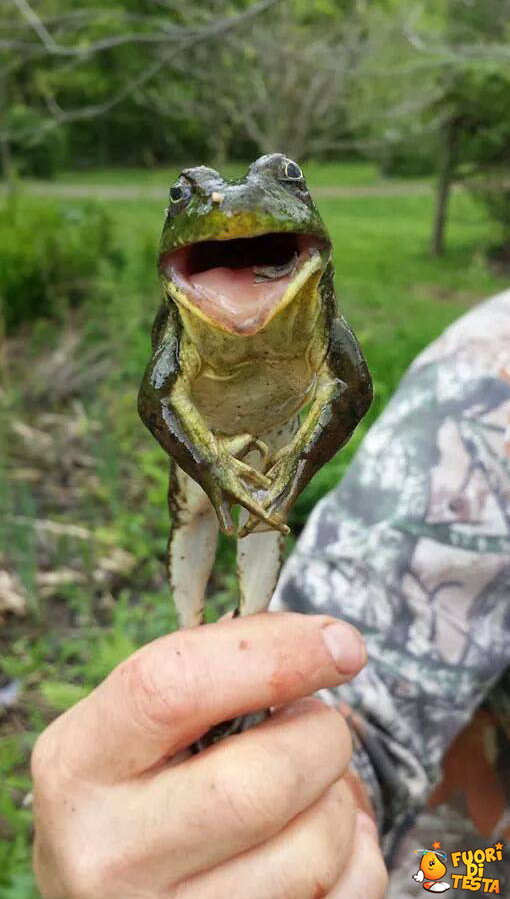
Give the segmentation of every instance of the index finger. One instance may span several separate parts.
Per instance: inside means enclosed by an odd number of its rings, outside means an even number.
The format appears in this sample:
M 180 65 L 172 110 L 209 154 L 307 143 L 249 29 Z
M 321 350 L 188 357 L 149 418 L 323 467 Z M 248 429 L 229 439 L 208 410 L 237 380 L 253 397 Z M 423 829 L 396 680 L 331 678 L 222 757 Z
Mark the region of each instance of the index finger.
M 326 616 L 306 616 L 294 613 L 263 613 L 169 634 L 144 647 L 115 669 L 97 689 L 53 724 L 53 738 L 59 740 L 58 752 L 64 755 L 67 770 L 96 781 L 116 781 L 137 775 L 184 749 L 217 723 L 271 706 L 284 705 L 321 689 L 340 685 L 358 672 L 365 662 L 366 656 L 361 635 L 349 625 Z

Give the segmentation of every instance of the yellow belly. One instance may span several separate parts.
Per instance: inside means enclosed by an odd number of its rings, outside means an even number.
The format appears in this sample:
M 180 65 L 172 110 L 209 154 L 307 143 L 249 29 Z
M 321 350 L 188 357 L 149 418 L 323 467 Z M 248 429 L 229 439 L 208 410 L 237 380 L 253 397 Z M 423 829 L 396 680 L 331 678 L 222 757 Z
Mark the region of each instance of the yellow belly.
M 225 375 L 219 375 L 206 366 L 192 385 L 192 399 L 211 430 L 228 435 L 243 433 L 260 434 L 291 420 L 312 397 L 315 389 L 316 375 L 311 370 L 306 358 L 274 361 L 263 360 L 246 362 Z

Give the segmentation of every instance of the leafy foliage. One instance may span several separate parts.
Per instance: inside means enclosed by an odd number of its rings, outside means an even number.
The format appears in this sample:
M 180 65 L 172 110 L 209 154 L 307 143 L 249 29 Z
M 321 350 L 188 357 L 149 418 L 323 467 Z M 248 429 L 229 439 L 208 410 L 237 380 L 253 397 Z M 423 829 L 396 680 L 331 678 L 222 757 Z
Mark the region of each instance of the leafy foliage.
M 0 895 L 6 899 L 37 899 L 30 867 L 31 825 L 29 755 L 36 736 L 54 716 L 91 690 L 109 671 L 136 648 L 176 626 L 166 586 L 163 561 L 168 525 L 166 502 L 167 470 L 165 456 L 138 421 L 135 400 L 138 382 L 148 356 L 150 323 L 157 307 L 158 289 L 153 256 L 161 221 L 161 200 L 117 200 L 108 202 L 107 218 L 113 220 L 111 240 L 125 249 L 120 268 L 101 262 L 98 280 L 75 314 L 65 316 L 66 331 L 53 322 L 39 323 L 25 341 L 7 341 L 5 389 L 0 395 L 0 566 L 17 573 L 28 598 L 26 618 L 6 617 L 0 628 L 0 682 L 17 681 L 20 693 L 13 706 L 0 710 Z M 374 377 L 377 396 L 368 421 L 345 450 L 324 467 L 298 502 L 291 522 L 297 535 L 315 502 L 338 482 L 370 421 L 382 410 L 412 357 L 470 304 L 502 287 L 505 282 L 487 271 L 478 252 L 495 238 L 482 206 L 465 193 L 453 197 L 450 253 L 442 260 L 431 259 L 426 252 L 428 224 L 432 206 L 431 191 L 405 195 L 400 184 L 377 183 L 372 166 L 312 166 L 310 188 L 321 185 L 320 207 L 334 240 L 340 306 L 360 336 Z M 235 604 L 234 542 L 223 538 L 210 591 L 209 620 Z M 35 233 L 41 214 L 41 199 L 26 197 L 23 203 L 27 235 Z M 87 216 L 88 203 L 74 200 L 57 204 L 60 211 Z M 362 195 L 335 196 L 338 186 L 356 179 Z M 100 257 L 103 247 L 88 234 Z M 90 175 L 93 183 L 107 180 L 98 174 Z M 164 174 L 160 183 L 163 198 L 167 179 Z M 132 178 L 143 184 L 144 172 Z
M 2 249 L 2 266 L 0 270 L 0 302 L 7 331 L 38 316 L 51 317 L 62 314 L 66 305 L 78 305 L 93 289 L 102 266 L 106 263 L 119 263 L 119 253 L 114 244 L 111 219 L 104 207 L 93 203 L 72 206 L 54 201 L 14 196 L 0 208 L 0 245 Z
M 65 128 L 45 129 L 45 117 L 37 110 L 21 104 L 14 104 L 6 113 L 6 126 L 14 135 L 27 133 L 31 135 L 25 139 L 13 137 L 11 150 L 16 161 L 17 173 L 21 176 L 33 176 L 39 178 L 51 179 L 69 163 L 67 136 Z

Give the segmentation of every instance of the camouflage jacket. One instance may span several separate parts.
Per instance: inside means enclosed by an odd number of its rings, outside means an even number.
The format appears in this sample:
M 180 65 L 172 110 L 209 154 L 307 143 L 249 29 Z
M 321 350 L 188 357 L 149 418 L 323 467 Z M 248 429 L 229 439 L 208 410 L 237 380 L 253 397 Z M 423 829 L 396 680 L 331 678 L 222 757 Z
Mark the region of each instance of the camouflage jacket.
M 389 405 L 368 434 L 340 486 L 318 504 L 281 577 L 275 604 L 296 610 L 341 616 L 365 633 L 370 663 L 352 684 L 341 689 L 340 696 L 352 709 L 352 723 L 359 737 L 355 750 L 355 764 L 369 788 L 389 856 L 425 802 L 439 806 L 451 801 L 478 833 L 510 841 L 510 486 L 510 290 L 477 307 L 454 324 L 415 360 Z

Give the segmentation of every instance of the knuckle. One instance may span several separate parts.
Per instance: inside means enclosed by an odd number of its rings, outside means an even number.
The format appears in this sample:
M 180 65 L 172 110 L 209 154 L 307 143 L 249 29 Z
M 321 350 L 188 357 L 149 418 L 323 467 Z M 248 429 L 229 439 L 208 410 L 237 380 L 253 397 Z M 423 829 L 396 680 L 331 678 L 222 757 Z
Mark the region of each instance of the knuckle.
M 271 826 L 271 813 L 259 787 L 261 778 L 253 776 L 253 772 L 244 771 L 236 777 L 235 781 L 230 781 L 226 778 L 221 778 L 221 786 L 218 792 L 220 799 L 220 812 L 225 820 L 229 820 L 233 828 L 240 828 L 249 833 L 256 839 L 265 836 L 267 831 Z
M 287 746 L 280 746 L 275 742 L 272 746 L 258 753 L 257 765 L 253 767 L 256 774 L 254 789 L 256 788 L 258 809 L 261 817 L 267 816 L 270 820 L 274 819 L 275 806 L 279 808 L 280 816 L 287 821 L 294 815 L 298 798 L 301 794 L 305 776 L 305 772 L 301 770 L 293 753 Z
M 373 869 L 371 872 L 371 881 L 373 885 L 373 899 L 383 899 L 388 888 L 389 882 L 389 877 L 388 872 L 382 857 L 381 853 L 377 850 L 377 856 L 374 860 Z
M 177 725 L 194 714 L 197 691 L 193 683 L 195 679 L 190 676 L 190 665 L 185 662 L 186 653 L 180 649 L 180 641 L 177 635 L 172 635 L 172 652 L 167 652 L 163 666 L 161 662 L 161 653 L 151 647 L 131 657 L 121 664 L 110 676 L 120 682 L 120 692 L 124 697 L 128 713 L 143 732 L 158 732 L 162 726 Z
M 298 786 L 300 776 L 288 755 L 277 749 L 272 753 L 266 752 L 258 746 L 256 751 L 249 753 L 244 748 L 242 761 L 229 753 L 225 753 L 218 775 L 218 782 L 221 786 L 218 792 L 220 806 L 219 813 L 230 820 L 232 826 L 237 827 L 241 826 L 255 840 L 268 837 L 278 829 L 282 818 L 288 820 L 292 814 L 293 805 L 292 798 Z M 278 815 L 274 816 L 277 808 Z
M 346 851 L 349 834 L 354 833 L 356 811 L 350 794 L 343 781 L 339 780 L 328 790 L 326 801 L 317 834 L 318 843 L 322 846 L 322 860 L 326 868 L 326 872 L 335 882 L 346 862 Z M 317 856 L 320 858 L 320 851 Z
M 312 846 L 312 851 L 309 857 L 313 860 L 308 876 L 315 884 L 319 879 L 328 892 L 332 888 L 337 881 L 345 861 L 343 854 L 339 846 L 338 837 L 332 836 L 330 828 L 326 828 L 321 834 L 318 834 Z
M 339 772 L 343 772 L 352 754 L 352 736 L 348 725 L 345 719 L 335 707 L 323 704 L 322 715 L 327 716 L 328 730 L 329 739 L 333 741 L 336 747 L 335 756 L 338 760 L 339 766 Z
M 95 899 L 100 896 L 105 896 L 109 894 L 108 885 L 110 881 L 108 865 L 104 864 L 97 857 L 92 857 L 92 853 L 84 853 L 79 850 L 68 856 L 64 877 L 70 899 Z
M 129 882 L 132 874 L 132 860 L 129 852 L 114 851 L 108 839 L 94 839 L 93 845 L 87 853 L 83 851 L 82 835 L 75 834 L 74 838 L 60 860 L 62 879 L 66 887 L 65 895 L 71 899 L 99 899 L 97 897 L 118 896 L 120 887 Z
M 58 786 L 61 764 L 60 741 L 56 735 L 61 717 L 50 724 L 37 738 L 31 753 L 31 774 L 34 787 L 39 791 L 50 789 L 54 783 Z
M 315 760 L 320 757 L 325 761 L 321 769 L 326 786 L 326 781 L 332 783 L 346 772 L 352 753 L 352 740 L 350 730 L 343 716 L 334 708 L 316 699 L 311 700 L 307 698 L 289 707 L 292 715 L 292 708 L 299 717 L 297 731 L 299 735 L 299 742 L 296 735 L 296 743 L 300 748 L 301 757 L 304 750 L 311 766 L 316 766 Z
M 328 895 L 338 881 L 341 864 L 337 856 L 326 849 L 319 835 L 307 834 L 306 853 L 302 853 L 301 857 L 295 859 L 293 864 L 288 863 L 285 869 L 279 872 L 274 894 L 275 899 L 316 899 L 322 899 Z
M 285 867 L 282 871 L 275 895 L 280 899 L 313 899 L 328 895 L 338 881 L 346 862 L 346 838 L 350 830 L 348 818 L 350 814 L 354 817 L 354 811 L 346 800 L 341 784 L 335 784 L 321 802 L 322 806 L 319 815 L 312 818 L 301 836 L 302 843 L 306 846 L 306 852 L 300 852 L 296 845 Z
M 48 743 L 47 732 L 43 731 L 37 738 L 32 750 L 31 759 L 31 773 L 33 782 L 37 784 L 43 783 L 48 771 L 48 762 L 51 755 L 48 751 Z

